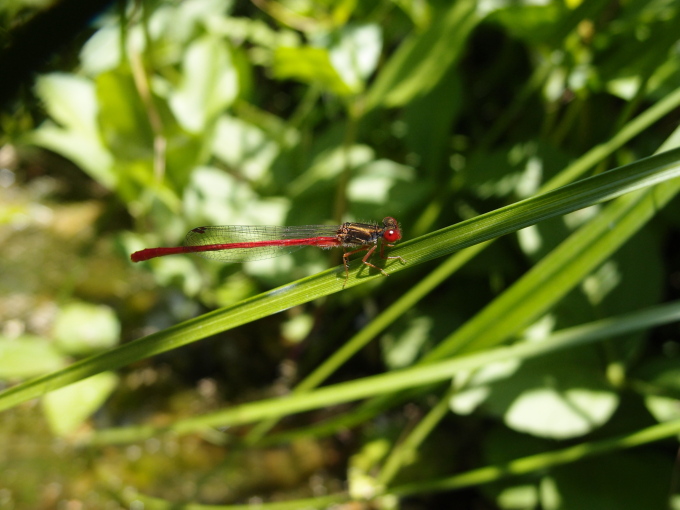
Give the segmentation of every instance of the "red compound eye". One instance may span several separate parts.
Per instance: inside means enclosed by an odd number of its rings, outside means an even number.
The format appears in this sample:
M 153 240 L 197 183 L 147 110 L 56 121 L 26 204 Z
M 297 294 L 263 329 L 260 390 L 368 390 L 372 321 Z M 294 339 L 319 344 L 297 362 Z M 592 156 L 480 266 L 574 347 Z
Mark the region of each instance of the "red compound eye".
M 398 223 L 394 218 L 390 217 L 383 218 L 383 224 L 385 228 L 382 235 L 383 239 L 388 242 L 394 242 L 401 239 L 401 232 Z
M 383 237 L 386 241 L 391 242 L 398 241 L 401 237 L 399 230 L 391 229 L 384 232 Z
M 397 228 L 393 228 L 391 229 L 384 230 L 383 237 L 387 242 L 394 242 L 400 239 L 401 239 L 401 233 L 399 229 Z

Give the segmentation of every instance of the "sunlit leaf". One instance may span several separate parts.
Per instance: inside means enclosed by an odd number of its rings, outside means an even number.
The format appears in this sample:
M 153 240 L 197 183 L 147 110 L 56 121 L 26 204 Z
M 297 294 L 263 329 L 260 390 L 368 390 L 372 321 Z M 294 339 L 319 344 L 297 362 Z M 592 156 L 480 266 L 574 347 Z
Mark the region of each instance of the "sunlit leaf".
M 304 47 L 280 47 L 275 51 L 273 67 L 274 76 L 278 79 L 283 80 L 291 79 L 319 87 L 340 96 L 345 96 L 352 93 L 351 88 L 344 82 L 331 62 L 329 52 L 323 48 L 302 46 Z
M 94 84 L 88 79 L 65 73 L 53 73 L 39 77 L 36 86 L 36 91 L 43 101 L 46 108 L 51 117 L 66 129 L 82 133 L 92 134 L 97 132 L 97 115 L 99 111 L 99 106 L 96 96 Z
M 381 28 L 376 25 L 370 25 L 356 26 L 350 25 L 343 28 L 340 32 L 337 43 L 328 43 L 330 60 L 333 66 L 344 82 L 355 93 L 363 91 L 366 81 L 376 68 L 382 47 Z
M 52 343 L 46 339 L 34 336 L 27 335 L 17 338 L 8 338 L 0 335 L 0 379 L 4 380 L 23 379 L 47 373 L 59 369 L 67 363 L 66 359 Z
M 264 177 L 273 161 L 279 153 L 279 146 L 265 134 L 262 130 L 239 119 L 225 116 L 221 116 L 217 123 L 215 136 L 212 148 L 214 155 L 231 167 L 235 172 L 244 176 L 249 180 L 258 180 Z
M 191 181 L 185 192 L 184 205 L 188 216 L 197 224 L 279 224 L 283 221 L 284 215 L 288 205 L 286 200 L 276 197 L 269 199 L 259 197 L 248 184 L 235 178 L 223 171 L 213 167 L 199 167 L 194 170 L 191 177 Z M 259 207 L 247 207 L 257 202 Z
M 120 39 L 121 31 L 115 26 L 104 26 L 95 32 L 91 38 L 84 45 L 80 55 L 82 68 L 85 73 L 89 75 L 95 75 L 115 69 L 119 65 L 121 56 L 120 48 L 121 50 Z
M 532 434 L 541 437 L 564 439 L 583 435 L 604 424 L 611 416 L 618 404 L 618 394 L 606 383 L 602 374 L 598 374 L 598 357 L 594 351 L 581 349 L 576 352 L 544 357 L 539 360 L 527 360 L 522 366 L 502 364 L 510 370 L 496 371 L 490 378 L 492 365 L 473 375 L 463 391 L 453 397 L 451 404 L 454 410 L 459 406 L 469 414 L 470 398 L 482 397 L 475 402 L 475 406 L 483 404 L 489 412 L 502 416 L 507 426 L 515 430 Z
M 223 40 L 210 36 L 204 36 L 191 43 L 187 49 L 183 61 L 181 82 L 177 90 L 170 99 L 170 104 L 181 125 L 189 132 L 198 133 L 208 127 L 217 117 L 223 111 L 234 101 L 238 94 L 238 77 L 232 62 L 230 52 Z
M 103 372 L 92 377 L 52 392 L 44 397 L 43 402 L 44 412 L 51 429 L 55 435 L 63 436 L 72 432 L 103 404 L 113 391 L 118 383 L 118 376 L 111 372 Z
M 25 137 L 26 142 L 47 148 L 75 162 L 101 184 L 109 188 L 115 188 L 118 180 L 112 170 L 114 160 L 112 155 L 101 139 L 97 118 L 100 108 L 96 94 L 95 85 L 88 79 L 71 75 L 55 73 L 40 77 L 35 90 L 54 120 L 59 123 L 60 127 L 55 126 L 53 122 L 47 121 L 37 129 Z
M 388 366 L 393 369 L 409 366 L 414 363 L 421 353 L 421 350 L 429 337 L 432 326 L 432 320 L 427 317 L 419 317 L 409 323 L 409 327 L 401 332 L 397 335 L 388 335 L 382 338 L 381 343 L 383 355 Z
M 109 348 L 118 343 L 120 334 L 120 324 L 113 310 L 107 306 L 84 303 L 72 303 L 64 306 L 60 309 L 55 321 L 53 334 L 59 347 L 65 352 L 74 355 L 89 354 Z
M 48 121 L 36 130 L 25 136 L 25 142 L 51 150 L 71 160 L 84 170 L 97 182 L 110 189 L 115 189 L 119 181 L 113 169 L 114 157 L 103 145 L 100 140 L 89 133 L 65 130 L 55 126 Z

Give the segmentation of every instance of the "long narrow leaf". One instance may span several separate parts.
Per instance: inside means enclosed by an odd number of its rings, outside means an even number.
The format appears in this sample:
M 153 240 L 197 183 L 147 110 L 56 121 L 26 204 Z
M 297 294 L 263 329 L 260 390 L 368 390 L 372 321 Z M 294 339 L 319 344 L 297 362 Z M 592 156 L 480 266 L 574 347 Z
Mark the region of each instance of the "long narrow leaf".
M 623 449 L 636 447 L 675 436 L 680 432 L 680 420 L 650 426 L 645 429 L 611 439 L 581 444 L 560 450 L 538 454 L 514 460 L 503 465 L 489 466 L 446 478 L 399 486 L 393 488 L 388 492 L 400 496 L 405 496 L 436 491 L 453 490 L 487 483 L 508 477 L 546 470 L 551 467 L 562 465 L 589 457 Z
M 166 431 L 181 434 L 201 431 L 206 428 L 240 425 L 256 421 L 314 409 L 322 408 L 368 397 L 386 394 L 448 380 L 461 371 L 473 370 L 492 363 L 512 359 L 526 359 L 568 348 L 598 341 L 620 334 L 661 324 L 680 321 L 680 302 L 676 302 L 620 317 L 611 318 L 557 332 L 541 342 L 527 342 L 508 347 L 502 347 L 441 362 L 406 369 L 322 388 L 309 393 L 249 403 L 212 413 L 179 421 L 165 428 L 146 426 L 104 430 L 93 435 L 94 443 L 109 443 L 139 441 Z
M 546 219 L 571 212 L 649 186 L 680 176 L 680 149 L 674 149 L 520 202 L 505 207 L 405 243 L 392 253 L 404 257 L 408 262 L 405 266 L 396 261 L 388 265 L 388 271 L 393 272 L 520 229 Z M 0 393 L 0 411 L 9 407 L 106 370 L 112 370 L 128 364 L 181 346 L 335 292 L 342 289 L 343 270 L 337 267 L 256 296 L 231 306 L 203 315 L 96 356 L 85 359 L 57 372 L 25 382 Z M 360 282 L 382 277 L 378 272 L 372 274 L 356 262 L 347 286 L 354 286 Z

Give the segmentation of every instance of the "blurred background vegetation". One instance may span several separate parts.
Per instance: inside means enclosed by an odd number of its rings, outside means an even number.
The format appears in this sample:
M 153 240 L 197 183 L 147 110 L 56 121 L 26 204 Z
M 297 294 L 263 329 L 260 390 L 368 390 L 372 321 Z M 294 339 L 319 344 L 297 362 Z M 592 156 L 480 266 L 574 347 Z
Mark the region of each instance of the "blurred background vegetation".
M 0 5 L 3 84 L 0 94 L 0 389 L 9 387 L 338 264 L 340 253 L 309 249 L 275 259 L 240 265 L 221 264 L 191 256 L 168 257 L 133 266 L 128 254 L 144 247 L 179 245 L 187 231 L 199 225 L 242 224 L 298 225 L 397 217 L 407 240 L 534 195 L 554 177 L 580 163 L 580 175 L 592 175 L 654 154 L 677 128 L 680 80 L 680 3 L 669 0 L 508 2 L 504 1 L 350 0 L 172 0 L 113 2 L 15 0 Z M 435 346 L 470 325 L 503 331 L 467 350 L 477 351 L 513 340 L 536 341 L 564 329 L 675 302 L 680 292 L 680 202 L 658 203 L 644 227 L 623 235 L 600 260 L 585 252 L 582 272 L 566 265 L 537 284 L 535 295 L 511 298 L 507 291 L 529 274 L 546 275 L 538 264 L 603 214 L 599 205 L 504 237 L 437 278 L 431 289 L 406 304 L 399 301 L 436 273 L 437 261 L 403 267 L 388 278 L 376 279 L 78 383 L 0 413 L 0 508 L 165 508 L 164 502 L 227 505 L 292 500 L 290 508 L 356 508 L 603 509 L 677 508 L 676 441 L 655 442 L 631 451 L 619 443 L 606 455 L 555 466 L 547 460 L 538 471 L 504 479 L 504 471 L 468 482 L 436 485 L 435 480 L 524 457 L 639 431 L 679 419 L 678 324 L 613 332 L 603 343 L 523 361 L 511 359 L 457 375 L 452 388 L 427 386 L 400 398 L 323 408 L 254 427 L 213 428 L 196 433 L 135 435 L 129 441 L 93 442 L 95 431 L 138 425 L 164 426 L 243 403 L 284 395 L 350 340 L 370 330 L 355 356 L 316 381 L 333 385 L 408 367 L 437 351 Z M 522 317 L 509 326 L 481 316 L 502 300 Z M 375 324 L 396 303 L 403 303 L 391 318 Z

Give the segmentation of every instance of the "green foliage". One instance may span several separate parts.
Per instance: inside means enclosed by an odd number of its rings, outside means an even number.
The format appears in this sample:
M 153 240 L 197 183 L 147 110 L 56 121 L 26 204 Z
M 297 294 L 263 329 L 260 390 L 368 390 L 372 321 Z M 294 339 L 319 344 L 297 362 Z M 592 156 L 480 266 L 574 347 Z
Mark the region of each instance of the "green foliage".
M 102 372 L 92 377 L 47 394 L 43 400 L 43 404 L 46 418 L 54 434 L 64 436 L 74 432 L 80 425 L 106 401 L 117 385 L 118 377 L 112 372 Z
M 53 371 L 62 367 L 66 361 L 59 351 L 42 338 L 26 335 L 13 339 L 0 337 L 0 377 L 5 380 L 20 379 L 32 377 Z
M 54 335 L 57 346 L 63 351 L 72 355 L 82 355 L 105 350 L 114 346 L 118 343 L 120 332 L 120 325 L 114 313 L 110 308 L 103 306 L 95 306 L 85 303 L 72 303 L 61 308 L 54 324 Z
M 105 17 L 81 50 L 77 70 L 42 74 L 34 87 L 46 119 L 17 143 L 52 150 L 75 164 L 100 190 L 111 217 L 128 216 L 133 225 L 93 226 L 108 242 L 102 249 L 122 261 L 139 248 L 178 244 L 188 229 L 207 224 L 312 224 L 397 217 L 405 236 L 390 252 L 407 260 L 378 261 L 390 279 L 354 260 L 343 291 L 344 269 L 324 251 L 310 249 L 237 267 L 181 255 L 124 267 L 131 285 L 102 295 L 75 287 L 74 298 L 96 302 L 62 306 L 53 320 L 52 337 L 25 334 L 0 339 L 0 378 L 14 380 L 37 376 L 0 392 L 0 410 L 43 395 L 46 421 L 55 435 L 72 436 L 98 407 L 121 416 L 83 439 L 93 446 L 197 434 L 216 444 L 232 442 L 260 454 L 273 444 L 295 444 L 354 429 L 354 441 L 342 453 L 347 490 L 333 489 L 328 497 L 276 503 L 271 508 L 317 507 L 366 498 L 381 508 L 398 507 L 400 498 L 478 485 L 473 507 L 491 503 L 499 508 L 666 508 L 674 449 L 632 449 L 679 433 L 677 333 L 665 324 L 678 322 L 677 259 L 670 251 L 678 228 L 676 195 L 680 188 L 680 133 L 669 114 L 680 107 L 680 5 L 665 3 L 552 2 L 540 5 L 511 2 L 255 2 L 258 7 L 225 0 L 188 0 L 133 4 Z M 160 353 L 169 367 L 191 366 L 226 392 L 206 408 L 182 406 L 181 376 L 162 398 L 171 410 L 159 420 L 142 419 L 142 404 L 112 371 L 156 363 Z M 175 500 L 207 500 L 209 492 L 160 492 L 163 499 L 113 490 L 128 504 L 138 499 L 155 508 L 171 508 Z M 221 503 L 247 500 L 260 489 L 242 480 L 238 490 L 210 500 Z M 176 349 L 214 336 L 207 369 L 197 351 Z M 285 398 L 257 397 L 254 388 L 273 383 L 278 369 L 282 375 L 273 393 L 291 389 Z M 147 493 L 162 478 L 150 476 L 137 487 Z M 162 370 L 155 366 L 147 378 L 160 385 Z M 213 458 L 208 473 L 228 470 Z M 19 215 L 8 209 L 1 215 L 11 224 Z M 65 366 L 67 356 L 93 355 Z M 239 339 L 258 349 L 241 353 Z M 116 347 L 121 328 L 127 342 Z M 307 411 L 295 421 L 281 419 Z M 446 256 L 437 268 L 430 261 Z
M 68 364 L 69 356 L 87 356 L 112 348 L 118 344 L 120 333 L 120 324 L 113 310 L 107 306 L 80 302 L 74 302 L 63 306 L 59 311 L 53 325 L 53 330 L 49 338 L 26 335 L 16 338 L 0 337 L 0 378 L 14 381 L 48 373 L 52 373 Z M 114 373 L 103 373 L 98 371 L 97 375 L 46 395 L 43 401 L 46 419 L 54 435 L 64 436 L 73 432 L 98 410 L 115 389 L 117 377 Z

